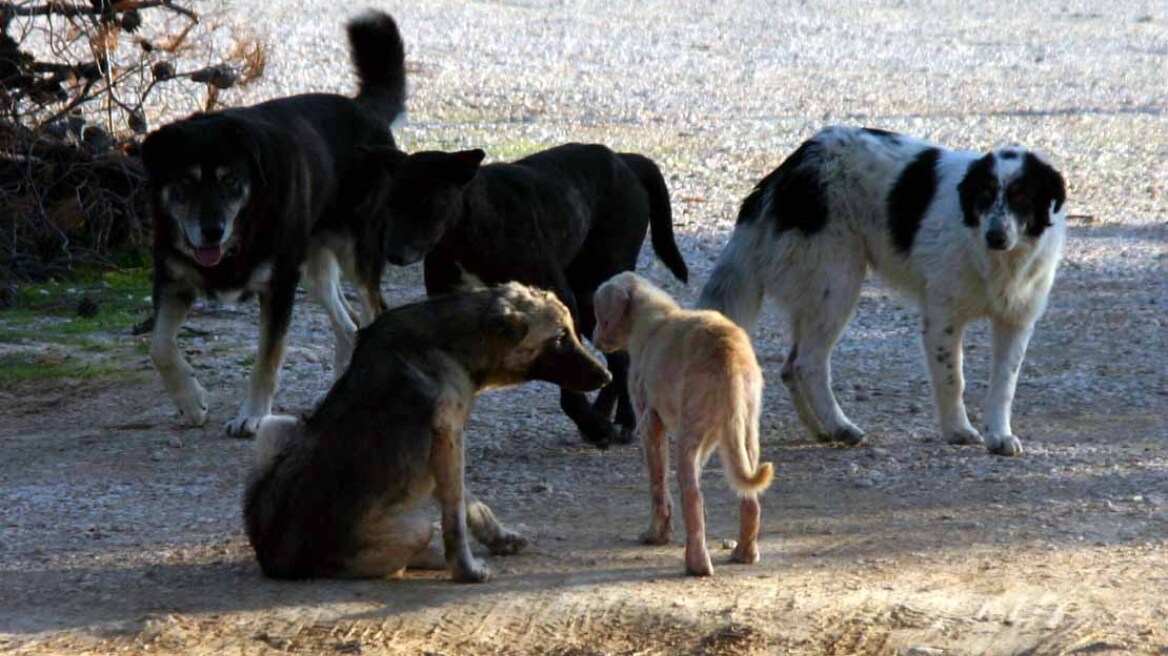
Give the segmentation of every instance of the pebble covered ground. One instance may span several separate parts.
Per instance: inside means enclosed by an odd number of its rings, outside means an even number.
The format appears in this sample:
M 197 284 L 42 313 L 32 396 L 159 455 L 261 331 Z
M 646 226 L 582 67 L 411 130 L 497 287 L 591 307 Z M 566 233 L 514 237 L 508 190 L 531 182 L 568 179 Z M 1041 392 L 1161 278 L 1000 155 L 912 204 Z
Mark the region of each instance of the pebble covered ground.
M 115 381 L 31 381 L 0 390 L 0 648 L 16 653 L 147 651 L 173 653 L 717 654 L 1168 653 L 1168 279 L 1168 8 L 1161 2 L 744 2 L 420 2 L 379 3 L 399 20 L 407 45 L 410 80 L 409 116 L 395 130 L 405 150 L 482 147 L 497 161 L 572 139 L 647 153 L 663 166 L 671 187 L 677 237 L 692 271 L 689 287 L 679 286 L 645 248 L 640 270 L 691 303 L 729 233 L 740 199 L 796 145 L 827 123 L 854 123 L 911 133 L 953 147 L 984 149 L 1016 142 L 1046 153 L 1068 178 L 1071 233 L 1058 283 L 1023 370 L 1014 414 L 1027 455 L 1009 460 L 937 441 L 919 347 L 917 311 L 873 280 L 835 356 L 837 393 L 847 413 L 870 434 L 867 448 L 835 449 L 812 443 L 800 430 L 779 379 L 787 331 L 770 309 L 753 337 L 767 376 L 763 458 L 776 462 L 778 481 L 764 498 L 763 561 L 753 568 L 728 566 L 717 546 L 734 535 L 735 507 L 715 460 L 704 476 L 716 577 L 700 581 L 683 578 L 681 544 L 645 548 L 635 543 L 649 513 L 639 447 L 584 448 L 544 384 L 484 396 L 468 428 L 470 486 L 533 540 L 524 556 L 488 559 L 497 579 L 476 588 L 447 585 L 439 574 L 413 574 L 394 582 L 273 583 L 260 577 L 240 528 L 239 499 L 251 445 L 221 434 L 243 391 L 255 341 L 255 306 L 201 308 L 183 341 L 215 404 L 206 430 L 180 427 L 144 355 L 126 364 L 133 373 Z M 270 42 L 267 76 L 245 92 L 248 101 L 308 90 L 352 90 L 341 23 L 356 7 L 255 0 L 228 3 L 227 19 L 250 27 Z M 306 302 L 297 311 L 278 405 L 292 413 L 307 406 L 331 379 L 331 335 L 320 309 Z M 989 336 L 977 325 L 967 336 L 967 398 L 976 424 L 988 368 Z M 391 304 L 421 298 L 418 270 L 391 270 L 385 286 Z

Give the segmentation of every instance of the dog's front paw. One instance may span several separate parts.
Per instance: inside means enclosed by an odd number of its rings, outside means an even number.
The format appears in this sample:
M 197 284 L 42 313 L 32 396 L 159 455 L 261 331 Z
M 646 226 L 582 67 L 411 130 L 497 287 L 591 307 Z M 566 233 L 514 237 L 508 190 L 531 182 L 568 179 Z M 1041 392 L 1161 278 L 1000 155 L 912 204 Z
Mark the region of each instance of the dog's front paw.
M 460 583 L 482 583 L 488 581 L 491 577 L 491 573 L 488 567 L 484 564 L 473 558 L 469 558 L 465 562 L 461 562 L 456 565 L 452 572 L 452 581 Z
M 641 543 L 647 545 L 663 545 L 668 544 L 671 540 L 671 529 L 667 526 L 661 527 L 653 526 L 642 533 L 639 538 Z
M 255 416 L 242 415 L 226 423 L 225 429 L 229 436 L 241 438 L 246 438 L 254 436 L 258 429 L 260 424 L 267 415 Z
M 754 564 L 758 562 L 760 558 L 757 543 L 745 544 L 739 543 L 732 552 L 730 559 L 734 562 L 746 564 Z
M 686 571 L 688 575 L 695 576 L 712 576 L 714 572 L 711 559 L 708 552 L 704 547 L 698 548 L 693 545 L 687 545 L 686 554 Z
M 841 427 L 830 433 L 823 433 L 818 436 L 818 441 L 825 443 L 834 443 L 846 446 L 861 446 L 865 441 L 866 436 L 864 431 L 853 425 L 848 425 Z
M 513 555 L 519 553 L 527 546 L 528 542 L 526 538 L 517 532 L 504 530 L 500 536 L 490 542 L 488 546 L 489 551 L 495 555 Z
M 205 390 L 192 374 L 174 395 L 174 401 L 182 417 L 192 426 L 200 427 L 205 424 L 208 413 L 208 407 Z
M 974 429 L 970 428 L 962 428 L 948 432 L 946 440 L 949 444 L 960 445 L 980 445 L 984 443 L 982 436 Z
M 1023 454 L 1023 450 L 1021 442 L 1018 438 L 1012 435 L 1001 435 L 989 434 L 986 440 L 986 445 L 988 450 L 991 454 L 1009 456 L 1019 456 Z

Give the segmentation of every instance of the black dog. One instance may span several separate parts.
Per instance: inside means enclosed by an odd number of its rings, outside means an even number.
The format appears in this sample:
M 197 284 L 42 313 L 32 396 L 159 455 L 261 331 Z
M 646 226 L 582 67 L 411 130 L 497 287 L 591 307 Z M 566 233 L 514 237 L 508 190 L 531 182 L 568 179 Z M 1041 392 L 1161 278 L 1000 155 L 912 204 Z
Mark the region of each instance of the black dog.
M 151 354 L 169 394 L 189 423 L 203 425 L 208 412 L 204 391 L 174 340 L 197 294 L 232 298 L 258 292 L 261 304 L 261 336 L 249 394 L 238 417 L 226 425 L 230 435 L 250 435 L 270 410 L 284 351 L 284 340 L 303 267 L 309 290 L 325 306 L 337 338 L 337 375 L 348 360 L 358 322 L 367 323 L 386 307 L 378 289 L 384 261 L 384 223 L 368 210 L 369 156 L 363 148 L 395 149 L 389 125 L 403 109 L 405 94 L 404 48 L 395 22 L 387 14 L 371 12 L 349 23 L 348 32 L 360 86 L 356 99 L 330 94 L 306 94 L 209 114 L 201 113 L 164 127 L 148 136 L 141 151 L 150 179 L 154 213 L 154 326 Z M 341 294 L 338 268 L 360 282 L 366 314 L 361 322 Z
M 246 529 L 265 575 L 278 578 L 343 577 L 384 577 L 398 572 L 424 554 L 433 534 L 433 497 L 440 502 L 445 562 L 455 581 L 476 582 L 487 580 L 490 572 L 470 555 L 466 529 L 495 553 L 515 553 L 527 543 L 521 536 L 501 526 L 483 503 L 465 499 L 463 429 L 478 391 L 543 379 L 573 390 L 593 390 L 612 380 L 605 368 L 576 340 L 567 308 L 551 294 L 512 283 L 501 287 L 446 295 L 393 309 L 361 331 L 351 363 L 312 417 L 303 423 L 289 417 L 272 417 L 262 422 L 257 443 L 257 464 L 248 483 L 244 505 Z
M 651 225 L 653 249 L 676 277 L 685 282 L 688 271 L 673 239 L 671 209 L 667 186 L 656 164 L 637 154 L 618 154 L 601 145 L 567 144 L 513 162 L 479 166 L 485 154 L 480 150 L 454 152 L 384 153 L 384 201 L 392 219 L 386 255 L 392 264 L 406 265 L 424 258 L 425 282 L 428 294 L 445 293 L 467 282 L 488 285 L 514 280 L 554 291 L 570 309 L 578 335 L 591 336 L 595 320 L 591 300 L 596 287 L 617 273 L 633 270 L 647 230 Z M 627 392 L 627 353 L 608 356 L 614 383 L 600 392 L 592 408 L 583 394 L 562 390 L 561 406 L 589 441 L 600 446 L 630 441 L 635 420 Z M 608 420 L 615 402 L 619 433 Z

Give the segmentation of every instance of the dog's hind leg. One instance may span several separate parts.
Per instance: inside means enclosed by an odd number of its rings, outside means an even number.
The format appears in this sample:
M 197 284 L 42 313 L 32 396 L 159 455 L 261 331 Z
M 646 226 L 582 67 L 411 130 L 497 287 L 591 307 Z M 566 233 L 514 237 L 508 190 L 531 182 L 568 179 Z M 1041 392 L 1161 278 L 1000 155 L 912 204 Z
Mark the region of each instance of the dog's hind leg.
M 822 269 L 817 276 L 808 276 L 813 285 L 803 291 L 805 301 L 789 305 L 795 342 L 792 348 L 791 357 L 784 367 L 784 382 L 790 388 L 798 388 L 792 395 L 798 408 L 804 401 L 819 425 L 807 426 L 812 431 L 818 430 L 817 437 L 821 441 L 858 445 L 864 441 L 864 432 L 849 421 L 838 404 L 831 389 L 832 376 L 830 361 L 831 354 L 851 317 L 857 303 L 866 267 L 863 259 L 850 262 L 840 262 Z
M 243 437 L 254 435 L 262 420 L 271 413 L 272 400 L 277 387 L 280 367 L 284 358 L 286 333 L 291 319 L 299 273 L 294 271 L 272 280 L 268 290 L 260 294 L 261 312 L 260 341 L 255 365 L 253 369 L 248 397 L 237 418 L 227 423 L 226 430 L 229 435 Z
M 790 395 L 798 417 L 803 426 L 815 437 L 825 434 L 824 430 L 802 390 L 796 381 L 796 372 L 795 363 L 798 357 L 798 342 L 799 334 L 794 335 L 795 342 L 788 354 L 780 373 L 781 380 L 787 388 Z
M 681 493 L 683 514 L 686 533 L 686 543 L 685 560 L 687 573 L 696 576 L 709 576 L 713 574 L 712 564 L 706 543 L 704 501 L 700 486 L 701 468 L 709 449 L 704 443 L 703 435 L 688 428 L 683 428 L 677 442 L 678 452 L 677 474 Z
M 649 410 L 642 415 L 640 423 L 649 482 L 651 505 L 651 526 L 639 536 L 642 543 L 657 545 L 668 544 L 672 536 L 672 505 L 667 481 L 668 459 L 668 437 L 664 426 L 656 412 Z
M 399 575 L 406 567 L 427 568 L 428 561 L 423 558 L 435 532 L 432 517 L 433 505 L 424 503 L 388 517 L 380 516 L 366 520 L 366 524 L 358 529 L 358 551 L 344 562 L 338 575 L 343 578 L 381 578 Z
M 324 307 L 334 333 L 335 341 L 334 364 L 334 379 L 340 376 L 347 366 L 355 345 L 355 335 L 357 330 L 356 313 L 344 297 L 341 285 L 339 264 L 333 252 L 326 247 L 316 247 L 310 254 L 305 268 L 306 272 L 305 281 L 311 295 Z
M 520 534 L 506 527 L 500 523 L 487 505 L 472 497 L 468 497 L 467 504 L 467 523 L 469 529 L 476 540 L 487 547 L 494 555 L 509 555 L 519 553 L 527 546 L 527 540 Z
M 198 381 L 191 366 L 182 355 L 177 343 L 177 336 L 194 300 L 194 294 L 188 291 L 168 289 L 156 283 L 154 292 L 156 305 L 155 320 L 151 339 L 150 352 L 153 363 L 160 373 L 165 389 L 185 419 L 194 426 L 202 426 L 206 421 L 208 410 L 205 391 Z
M 993 325 L 993 356 L 988 394 L 985 401 L 987 434 L 986 445 L 990 452 L 1002 455 L 1022 455 L 1022 446 L 1020 440 L 1012 434 L 1010 422 L 1012 405 L 1019 373 L 1033 328 L 1033 324 L 1020 327 L 996 320 Z

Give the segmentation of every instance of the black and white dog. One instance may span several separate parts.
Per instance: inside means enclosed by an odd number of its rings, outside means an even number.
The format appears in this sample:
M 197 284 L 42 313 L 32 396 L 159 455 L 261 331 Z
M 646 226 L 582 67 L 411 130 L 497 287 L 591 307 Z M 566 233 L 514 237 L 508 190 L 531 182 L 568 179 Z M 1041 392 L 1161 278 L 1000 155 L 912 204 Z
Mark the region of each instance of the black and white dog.
M 599 144 L 564 144 L 509 163 L 482 165 L 483 150 L 404 153 L 390 150 L 383 158 L 385 183 L 378 186 L 392 220 L 385 253 L 392 264 L 407 265 L 424 258 L 425 289 L 431 295 L 449 292 L 464 286 L 515 281 L 553 291 L 570 310 L 579 336 L 591 336 L 595 322 L 592 299 L 597 287 L 617 273 L 633 270 L 648 230 L 655 253 L 679 281 L 687 281 L 687 268 L 673 237 L 670 198 L 662 173 L 652 160 L 634 153 L 617 153 Z M 622 352 L 607 356 L 614 381 L 602 390 L 591 407 L 583 394 L 563 389 L 560 406 L 580 429 L 585 440 L 602 447 L 631 440 L 635 418 L 627 391 L 628 355 Z M 616 426 L 610 421 L 615 406 Z
M 867 269 L 871 267 L 893 287 L 912 296 L 923 307 L 923 343 L 942 433 L 952 443 L 980 443 L 984 440 L 970 423 L 963 403 L 962 330 L 972 319 L 989 318 L 993 324 L 993 358 L 986 413 L 988 449 L 998 454 L 1021 454 L 1021 442 L 1011 432 L 1010 415 L 1018 375 L 1034 325 L 1044 310 L 1065 240 L 1065 182 L 1059 173 L 1033 153 L 1017 148 L 1002 148 L 985 154 L 947 150 L 906 136 L 873 129 L 830 127 L 813 136 L 759 183 L 743 203 L 734 232 L 702 294 L 699 305 L 720 310 L 748 330 L 756 322 L 765 293 L 789 311 L 793 344 L 781 374 L 803 424 L 821 440 L 859 444 L 865 434 L 845 417 L 831 391 L 830 354 L 854 311 Z
M 384 214 L 370 202 L 367 148 L 395 149 L 389 125 L 403 111 L 405 96 L 404 47 L 395 22 L 386 14 L 371 11 L 348 24 L 348 34 L 360 86 L 356 99 L 332 94 L 305 94 L 213 113 L 201 113 L 166 126 L 146 137 L 141 154 L 150 179 L 154 216 L 154 325 L 151 354 L 170 396 L 189 423 L 202 426 L 208 413 L 205 392 L 177 347 L 176 336 L 197 294 L 227 299 L 259 293 L 261 308 L 260 343 L 249 394 L 237 418 L 227 423 L 227 432 L 239 436 L 253 435 L 260 421 L 270 413 L 296 288 L 303 272 L 308 289 L 325 307 L 336 336 L 336 376 L 341 374 L 352 350 L 358 323 L 367 324 L 386 307 L 378 289 L 384 262 Z M 360 318 L 344 299 L 339 282 L 340 270 L 360 283 L 365 314 Z

